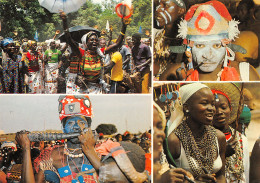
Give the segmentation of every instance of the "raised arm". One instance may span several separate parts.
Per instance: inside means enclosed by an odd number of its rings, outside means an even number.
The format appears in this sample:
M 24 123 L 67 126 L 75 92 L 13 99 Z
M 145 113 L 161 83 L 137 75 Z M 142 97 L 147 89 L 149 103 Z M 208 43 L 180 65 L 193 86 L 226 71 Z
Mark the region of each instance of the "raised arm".
M 116 43 L 107 47 L 105 50 L 104 54 L 108 54 L 116 50 L 122 45 L 124 38 L 126 30 L 128 24 L 130 24 L 130 19 L 126 19 L 122 18 L 122 26 L 120 34 L 117 39 Z
M 67 20 L 67 16 L 62 10 L 60 13 L 61 20 L 62 18 L 64 32 L 66 40 L 66 43 L 70 46 L 72 50 L 72 54 L 80 56 L 81 55 L 80 52 L 79 48 L 78 43 L 73 40 L 70 33 L 69 34 Z
M 17 142 L 21 147 L 22 149 L 22 173 L 21 182 L 28 183 L 35 183 L 34 173 L 33 170 L 31 158 L 31 154 L 30 141 L 28 137 L 27 136 L 27 132 L 25 131 L 20 131 L 19 133 L 18 131 L 15 138 Z

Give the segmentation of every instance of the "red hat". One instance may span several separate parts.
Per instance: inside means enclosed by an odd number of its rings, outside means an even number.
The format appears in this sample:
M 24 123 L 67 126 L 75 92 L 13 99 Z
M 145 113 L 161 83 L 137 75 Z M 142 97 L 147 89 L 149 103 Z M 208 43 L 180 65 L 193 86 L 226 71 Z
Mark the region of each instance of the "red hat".
M 60 96 L 59 101 L 59 114 L 60 120 L 62 120 L 67 117 L 75 115 L 82 115 L 87 117 L 92 118 L 92 106 L 89 97 L 86 95 L 69 95 L 65 96 Z
M 179 29 L 179 34 L 177 37 L 194 41 L 200 40 L 201 41 L 211 40 L 226 39 L 234 40 L 234 38 L 238 36 L 239 32 L 238 27 L 238 21 L 233 20 L 230 14 L 224 4 L 218 1 L 214 0 L 213 1 L 209 1 L 205 3 L 200 4 L 196 4 L 190 7 L 185 16 L 185 19 L 180 22 Z

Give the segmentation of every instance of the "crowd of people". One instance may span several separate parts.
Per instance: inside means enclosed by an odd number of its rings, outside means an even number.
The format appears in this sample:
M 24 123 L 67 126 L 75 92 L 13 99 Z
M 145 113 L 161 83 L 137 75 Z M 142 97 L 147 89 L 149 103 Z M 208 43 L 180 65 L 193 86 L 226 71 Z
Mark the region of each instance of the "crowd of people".
M 176 90 L 160 93 L 163 89 L 169 88 L 169 84 L 161 85 L 155 89 L 153 126 L 154 130 L 154 147 L 153 151 L 154 165 L 154 181 L 159 182 L 163 181 L 182 182 L 186 181 L 205 182 L 257 182 L 260 180 L 256 172 L 259 172 L 259 161 L 258 142 L 257 140 L 253 151 L 251 155 L 251 163 L 248 142 L 245 131 L 251 120 L 251 110 L 255 110 L 253 99 L 247 100 L 243 100 L 250 96 L 247 89 L 241 83 L 237 84 L 231 83 L 185 83 L 181 85 L 172 83 Z M 246 93 L 242 91 L 246 89 Z
M 137 33 L 130 36 L 125 36 L 127 25 L 131 22 L 127 19 L 122 19 L 122 26 L 120 34 L 116 40 L 112 40 L 104 35 L 100 36 L 100 32 L 97 30 L 90 31 L 82 36 L 81 41 L 76 40 L 68 30 L 67 17 L 65 13 L 61 11 L 60 16 L 63 23 L 65 38 L 65 42 L 60 43 L 60 40 L 51 39 L 44 42 L 38 42 L 24 38 L 22 41 L 14 41 L 11 37 L 1 38 L 0 78 L 0 93 L 39 93 L 52 94 L 57 93 L 78 94 L 101 93 L 148 93 L 151 85 L 150 65 L 151 61 L 151 46 L 149 41 L 141 39 L 141 34 Z
M 123 134 L 104 135 L 91 130 L 92 116 L 92 103 L 87 95 L 68 95 L 59 97 L 59 115 L 62 126 L 63 135 L 68 135 L 63 139 L 50 139 L 51 134 L 40 138 L 47 138 L 50 140 L 46 141 L 39 140 L 39 135 L 33 136 L 25 130 L 20 131 L 16 133 L 15 141 L 7 141 L 1 143 L 0 167 L 0 182 L 56 182 L 146 182 L 150 182 L 151 170 L 151 132 L 149 131 L 143 133 L 133 134 L 127 131 Z M 80 107 L 71 108 L 70 107 L 75 105 Z M 70 136 L 77 133 L 77 136 Z

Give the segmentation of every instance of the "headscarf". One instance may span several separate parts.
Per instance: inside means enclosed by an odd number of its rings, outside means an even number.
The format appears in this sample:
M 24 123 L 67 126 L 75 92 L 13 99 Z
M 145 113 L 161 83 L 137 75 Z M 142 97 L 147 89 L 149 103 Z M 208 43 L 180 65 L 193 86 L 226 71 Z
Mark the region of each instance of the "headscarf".
M 191 83 L 193 84 L 188 84 L 181 86 L 179 90 L 181 99 L 178 101 L 176 101 L 174 107 L 176 112 L 178 112 L 178 116 L 177 116 L 169 127 L 167 134 L 169 136 L 173 130 L 177 128 L 181 123 L 183 121 L 184 115 L 183 108 L 183 104 L 185 104 L 192 95 L 198 91 L 203 88 L 210 88 L 206 85 L 201 83 Z
M 249 124 L 251 120 L 251 113 L 249 107 L 248 107 L 245 105 L 241 114 L 240 115 L 239 119 L 239 123 L 245 124 Z
M 190 97 L 199 90 L 203 88 L 210 88 L 206 85 L 201 83 L 191 83 L 193 84 L 189 84 L 182 86 L 181 86 L 179 91 L 180 91 L 181 100 L 182 104 L 185 104 Z
M 85 49 L 87 48 L 87 42 L 89 38 L 93 35 L 97 35 L 95 36 L 99 37 L 97 33 L 93 31 L 91 31 L 89 32 L 84 35 L 83 36 L 81 39 L 81 41 Z

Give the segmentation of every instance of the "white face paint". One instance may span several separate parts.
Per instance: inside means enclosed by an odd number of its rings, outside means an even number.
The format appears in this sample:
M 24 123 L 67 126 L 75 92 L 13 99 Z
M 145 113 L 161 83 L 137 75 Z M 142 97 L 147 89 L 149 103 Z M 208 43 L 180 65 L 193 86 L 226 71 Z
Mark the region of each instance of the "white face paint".
M 213 41 L 194 41 L 194 46 L 192 47 L 192 51 L 193 61 L 199 65 L 202 63 L 203 63 L 199 68 L 201 71 L 206 72 L 212 72 L 216 69 L 218 65 L 222 63 L 225 56 L 226 51 L 225 47 L 223 47 L 220 40 L 215 40 Z

